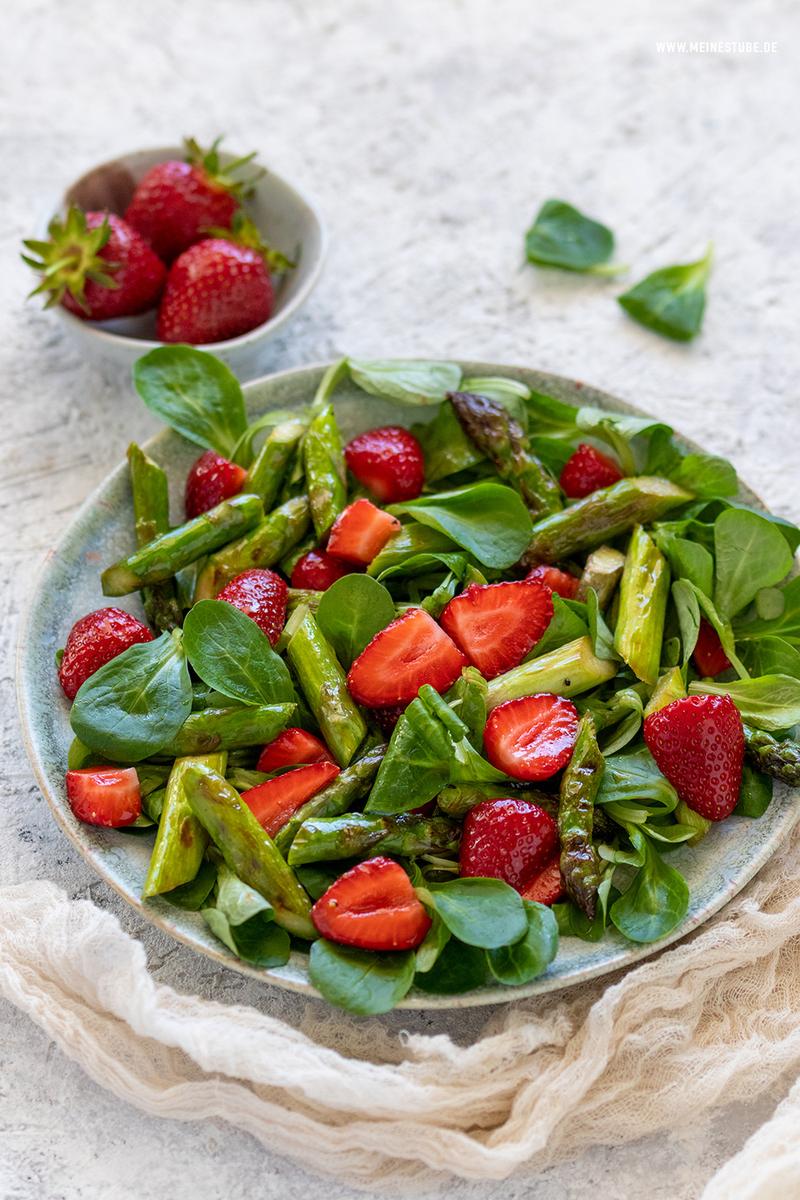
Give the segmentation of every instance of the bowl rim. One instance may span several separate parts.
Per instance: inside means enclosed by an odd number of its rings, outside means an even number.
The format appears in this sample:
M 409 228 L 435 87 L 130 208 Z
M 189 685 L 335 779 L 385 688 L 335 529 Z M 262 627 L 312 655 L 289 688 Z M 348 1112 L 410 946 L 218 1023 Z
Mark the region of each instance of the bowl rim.
M 34 603 L 49 569 L 75 525 L 89 513 L 113 478 L 127 469 L 124 460 L 108 471 L 71 517 L 52 548 L 47 551 L 34 576 L 18 634 L 15 661 L 16 700 L 23 744 L 36 781 L 59 828 L 99 877 L 145 920 L 182 944 L 228 968 L 264 983 L 320 1000 L 324 999 L 307 977 L 302 979 L 281 976 L 280 969 L 260 969 L 237 958 L 223 946 L 199 945 L 190 930 L 176 928 L 175 918 L 133 896 L 81 839 L 79 825 L 69 821 L 63 804 L 53 793 L 35 740 L 31 682 L 25 667 L 29 631 L 34 621 Z M 607 959 L 578 969 L 572 978 L 541 976 L 530 983 L 511 987 L 488 982 L 481 990 L 454 995 L 430 993 L 407 994 L 392 1010 L 451 1010 L 511 1003 L 584 984 L 603 976 L 612 977 L 669 948 L 697 930 L 741 892 L 787 838 L 800 818 L 800 805 L 783 805 L 781 823 L 766 836 L 744 867 L 738 870 L 734 886 L 728 879 L 701 911 L 685 918 L 671 933 L 653 944 L 624 943 L 614 960 Z M 611 404 L 611 411 L 651 415 L 607 391 L 563 375 L 517 364 L 492 363 L 451 355 L 450 360 L 473 373 L 534 373 L 542 379 L 576 387 Z M 279 379 L 326 371 L 332 361 L 305 364 L 262 375 L 242 384 L 245 395 Z M 143 450 L 154 451 L 161 440 L 177 434 L 166 425 L 143 444 Z M 703 448 L 676 430 L 678 439 L 695 451 Z M 740 483 L 741 489 L 749 493 L 766 512 L 770 511 L 746 483 Z M 788 790 L 778 783 L 773 803 L 777 803 Z
M 268 330 L 270 334 L 279 330 L 286 322 L 306 301 L 318 283 L 328 255 L 330 244 L 329 231 L 316 200 L 309 192 L 292 182 L 278 170 L 261 163 L 267 175 L 272 176 L 290 192 L 293 198 L 307 209 L 316 225 L 319 238 L 319 249 L 301 286 L 285 307 L 251 330 L 232 338 L 212 343 L 198 344 L 194 347 L 208 352 L 223 354 L 242 349 L 258 342 Z M 173 344 L 150 338 L 141 338 L 102 327 L 103 323 L 83 320 L 59 304 L 50 309 L 69 327 L 76 333 L 96 337 L 107 346 L 139 351 L 142 355 L 161 346 Z M 37 222 L 37 236 L 46 237 L 48 223 L 62 207 L 65 196 L 73 185 L 93 170 L 141 155 L 164 154 L 163 161 L 182 152 L 181 147 L 172 146 L 143 147 L 127 152 L 122 152 L 101 162 L 88 166 L 48 198 L 46 206 L 42 201 Z M 237 156 L 230 151 L 219 150 L 222 160 L 234 160 Z

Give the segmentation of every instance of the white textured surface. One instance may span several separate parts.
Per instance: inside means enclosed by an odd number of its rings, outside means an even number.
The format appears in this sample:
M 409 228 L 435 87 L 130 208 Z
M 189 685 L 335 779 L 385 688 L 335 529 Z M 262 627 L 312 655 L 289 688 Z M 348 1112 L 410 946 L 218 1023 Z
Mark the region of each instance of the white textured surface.
M 302 1022 L 305 1004 L 216 969 L 139 923 L 92 875 L 57 832 L 32 784 L 13 716 L 13 629 L 36 565 L 88 490 L 121 458 L 126 443 L 156 429 L 121 378 L 81 359 L 49 316 L 20 301 L 29 283 L 15 253 L 44 195 L 95 160 L 190 132 L 205 138 L 225 129 L 233 146 L 254 147 L 318 198 L 335 238 L 327 274 L 303 316 L 268 350 L 264 370 L 330 357 L 337 353 L 462 355 L 525 363 L 590 380 L 666 419 L 733 461 L 772 508 L 797 519 L 798 366 L 800 159 L 795 129 L 800 18 L 778 4 L 676 3 L 660 16 L 634 0 L 598 6 L 587 0 L 535 12 L 528 0 L 284 3 L 277 0 L 116 4 L 39 1 L 9 6 L 0 52 L 2 131 L 0 316 L 2 571 L 2 693 L 5 795 L 0 811 L 0 881 L 45 877 L 111 908 L 145 943 L 156 977 L 184 989 L 266 1006 Z M 183 1197 L 344 1197 L 345 1192 L 263 1152 L 246 1136 L 221 1125 L 174 1125 L 144 1117 L 100 1091 L 9 1007 L 0 1006 L 0 1193 L 9 1200 Z M 614 303 L 615 284 L 521 268 L 521 234 L 540 201 L 552 194 L 574 201 L 616 229 L 620 261 L 635 263 L 632 279 L 658 265 L 695 256 L 713 236 L 717 255 L 704 334 L 693 347 L 673 346 L 630 323 Z M 772 1110 L 767 1100 L 721 1113 L 707 1128 L 598 1152 L 539 1176 L 486 1185 L 442 1181 L 437 1197 L 572 1198 L 600 1188 L 609 1196 L 688 1199 Z M 674 37 L 775 39 L 780 48 L 774 56 L 664 56 L 654 42 Z M 394 1023 L 470 1037 L 481 1018 L 406 1016 Z

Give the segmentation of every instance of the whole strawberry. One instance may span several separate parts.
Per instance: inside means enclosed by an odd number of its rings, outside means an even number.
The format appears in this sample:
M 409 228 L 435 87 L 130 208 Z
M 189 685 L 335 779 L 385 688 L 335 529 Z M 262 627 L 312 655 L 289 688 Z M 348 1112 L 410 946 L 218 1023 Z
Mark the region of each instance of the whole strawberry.
M 587 443 L 581 443 L 565 465 L 560 475 L 560 487 L 569 498 L 582 498 L 599 489 L 611 486 L 623 478 L 622 473 L 614 460 Z
M 143 623 L 126 611 L 116 608 L 108 607 L 91 612 L 77 621 L 70 631 L 58 669 L 59 680 L 66 695 L 70 700 L 74 699 L 81 685 L 101 667 L 134 644 L 153 641 L 153 634 Z
M 520 892 L 548 865 L 558 850 L 559 836 L 555 820 L 540 806 L 520 798 L 507 797 L 482 802 L 471 809 L 464 822 L 460 853 L 459 873 L 462 877 L 477 876 L 501 879 Z
M 264 323 L 273 312 L 274 294 L 269 272 L 262 256 L 257 250 L 216 237 L 199 242 L 183 252 L 171 267 L 158 313 L 157 332 L 159 339 L 168 343 L 209 344 L 238 336 Z
M 223 167 L 217 150 L 221 139 L 217 139 L 208 151 L 203 151 L 193 139 L 186 139 L 187 157 L 185 161 L 171 160 L 157 164 L 148 171 L 139 183 L 125 213 L 125 220 L 142 234 L 164 260 L 170 262 L 190 246 L 207 236 L 207 231 L 212 227 L 230 228 L 242 198 L 250 190 L 253 180 L 237 178 L 237 172 L 254 158 L 252 153 Z
M 23 244 L 32 254 L 22 256 L 24 261 L 43 276 L 39 285 L 31 294 L 47 295 L 46 308 L 59 304 L 82 319 L 101 320 L 136 315 L 156 305 L 167 277 L 164 265 L 144 239 L 122 219 L 114 214 L 92 211 L 85 213 L 72 206 L 64 219 L 55 216 L 48 227 L 49 241 L 27 240 Z
M 369 430 L 352 439 L 345 448 L 347 466 L 354 476 L 384 504 L 400 502 L 418 497 L 424 484 L 424 457 L 419 441 L 404 427 L 388 426 Z
M 247 473 L 242 467 L 221 456 L 214 451 L 208 449 L 193 463 L 188 472 L 185 491 L 185 509 L 187 520 L 198 516 L 240 492 L 244 483 Z
M 324 591 L 340 578 L 351 572 L 351 568 L 342 562 L 335 559 L 323 550 L 312 549 L 300 558 L 293 568 L 291 574 L 291 587 L 298 589 L 306 589 Z
M 267 569 L 250 569 L 238 575 L 224 587 L 216 599 L 228 602 L 252 618 L 274 646 L 279 639 L 285 623 L 288 590 L 285 581 L 272 571 Z
M 730 696 L 694 695 L 676 700 L 645 718 L 644 739 L 659 768 L 689 807 L 708 820 L 719 821 L 730 815 L 738 802 L 744 755 L 744 735 L 741 717 Z

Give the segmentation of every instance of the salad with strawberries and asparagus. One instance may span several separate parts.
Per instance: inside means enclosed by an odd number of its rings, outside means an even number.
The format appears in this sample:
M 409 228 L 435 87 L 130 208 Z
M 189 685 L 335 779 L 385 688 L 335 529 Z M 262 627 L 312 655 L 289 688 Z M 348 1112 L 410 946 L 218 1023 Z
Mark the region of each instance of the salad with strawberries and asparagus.
M 386 1012 L 410 991 L 457 994 L 493 984 L 525 985 L 547 971 L 563 938 L 623 937 L 641 945 L 667 937 L 688 913 L 689 887 L 674 862 L 728 819 L 758 819 L 772 801 L 773 779 L 800 784 L 800 580 L 791 577 L 800 530 L 739 500 L 736 473 L 726 460 L 681 449 L 667 425 L 644 417 L 567 404 L 508 377 L 466 377 L 454 362 L 341 360 L 324 372 L 305 409 L 273 411 L 249 422 L 239 382 L 214 356 L 181 346 L 157 348 L 136 363 L 133 380 L 145 404 L 203 450 L 185 480 L 185 522 L 172 524 L 166 471 L 135 444 L 129 448 L 132 552 L 101 573 L 104 596 L 140 595 L 145 620 L 112 606 L 78 619 L 57 658 L 60 683 L 72 706 L 66 792 L 76 819 L 153 837 L 142 896 L 200 912 L 214 935 L 242 960 L 261 968 L 281 967 L 294 949 L 307 953 L 309 978 L 327 1000 L 359 1014 Z M 337 421 L 337 391 L 346 387 L 390 401 L 410 414 L 408 424 L 367 428 L 344 445 Z

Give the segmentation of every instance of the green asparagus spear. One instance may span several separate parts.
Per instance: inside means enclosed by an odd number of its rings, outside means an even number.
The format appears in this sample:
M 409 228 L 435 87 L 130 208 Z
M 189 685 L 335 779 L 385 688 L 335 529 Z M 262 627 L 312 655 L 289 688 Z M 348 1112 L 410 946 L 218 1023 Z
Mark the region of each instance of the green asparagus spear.
M 370 790 L 387 747 L 382 744 L 370 750 L 358 760 L 345 769 L 325 788 L 300 807 L 276 835 L 276 844 L 283 855 L 287 853 L 298 830 L 305 821 L 314 818 L 336 817 L 346 812 Z
M 205 513 L 157 537 L 126 558 L 106 569 L 101 576 L 104 595 L 114 596 L 126 594 L 151 584 L 163 582 L 197 559 L 215 550 L 254 527 L 263 518 L 263 507 L 257 496 L 242 494 L 221 503 Z
M 508 700 L 543 692 L 550 692 L 568 697 L 580 694 L 612 678 L 617 672 L 617 664 L 609 660 L 600 659 L 594 654 L 590 637 L 584 636 L 566 644 L 546 654 L 525 662 L 490 681 L 488 687 L 488 709 L 492 709 Z
M 161 754 L 174 757 L 212 753 L 221 750 L 230 750 L 251 746 L 261 746 L 272 740 L 287 724 L 295 709 L 295 704 L 275 704 L 275 705 L 211 708 L 192 713 L 184 723 L 173 742 L 162 750 Z
M 227 755 L 224 751 L 199 758 L 181 757 L 174 764 L 168 779 L 156 838 L 142 895 L 147 898 L 169 891 L 194 879 L 201 864 L 208 840 L 205 830 L 193 814 L 187 800 L 185 789 L 186 773 L 193 764 L 200 763 L 210 769 L 222 772 L 226 769 Z
M 244 883 L 258 892 L 274 906 L 276 922 L 298 937 L 312 939 L 317 935 L 310 918 L 310 900 L 294 874 L 277 849 L 274 843 L 236 791 L 219 773 L 202 764 L 194 763 L 186 769 L 184 780 L 185 793 L 192 811 L 222 855 L 227 865 Z
M 520 494 L 533 516 L 544 516 L 560 511 L 563 506 L 559 484 L 534 453 L 523 428 L 509 410 L 497 401 L 472 393 L 451 393 L 449 397 L 462 427 L 476 447 L 491 460 L 500 476 L 508 481 Z
M 483 784 L 464 783 L 446 786 L 436 798 L 439 809 L 451 817 L 462 818 L 476 805 L 488 799 L 512 796 L 524 799 L 537 804 L 555 818 L 556 806 L 551 796 L 532 788 L 519 788 L 504 784 L 482 783 Z
M 340 435 L 331 404 L 326 404 L 314 417 L 303 439 L 303 455 L 311 514 L 317 538 L 321 540 L 327 534 L 336 518 L 346 505 L 346 473 Z
M 235 766 L 228 769 L 225 776 L 228 782 L 240 793 L 244 792 L 265 782 L 274 776 L 271 773 Z
M 560 867 L 569 896 L 590 920 L 595 917 L 597 890 L 602 879 L 601 864 L 592 840 L 593 828 L 594 802 L 602 780 L 605 762 L 598 745 L 593 719 L 587 712 L 581 719 L 572 756 L 562 776 L 559 799 L 558 823 L 561 846 Z
M 304 606 L 311 611 L 315 613 L 325 592 L 308 589 L 298 589 L 289 587 L 287 594 L 287 610 L 290 614 L 299 607 Z
M 137 545 L 143 547 L 157 536 L 165 533 L 170 529 L 168 483 L 166 473 L 135 444 L 131 443 L 127 451 L 133 504 Z M 183 611 L 178 601 L 174 581 L 168 581 L 143 589 L 142 600 L 148 622 L 159 631 L 168 631 L 182 625 Z
M 669 595 L 670 575 L 668 563 L 641 525 L 636 525 L 631 536 L 620 586 L 620 600 L 614 642 L 616 650 L 638 678 L 651 685 L 655 685 L 658 679 L 667 603 Z
M 214 598 L 231 579 L 248 569 L 270 567 L 277 563 L 297 541 L 304 537 L 309 525 L 309 507 L 307 497 L 297 496 L 285 502 L 262 519 L 251 532 L 231 543 L 210 556 L 199 574 L 195 588 L 194 600 Z
M 589 590 L 594 590 L 597 596 L 599 609 L 602 611 L 606 609 L 621 577 L 625 563 L 625 557 L 620 551 L 608 546 L 601 546 L 588 556 L 581 576 L 576 598 L 581 601 L 586 601 Z
M 285 421 L 274 427 L 266 439 L 247 473 L 244 490 L 260 497 L 267 512 L 274 506 L 294 452 L 305 429 L 305 423 L 299 420 Z
M 367 727 L 363 717 L 348 692 L 345 674 L 334 652 L 308 609 L 296 609 L 287 626 L 287 656 L 327 744 L 341 767 L 347 766 L 367 733 Z
M 433 554 L 445 552 L 458 552 L 458 547 L 445 534 L 416 522 L 408 522 L 387 542 L 381 551 L 370 563 L 367 572 L 370 576 L 376 577 L 389 568 L 396 567 L 421 554 Z
M 301 826 L 295 836 L 287 859 L 292 866 L 357 857 L 379 848 L 381 853 L 394 854 L 410 858 L 429 853 L 437 854 L 450 852 L 458 848 L 461 830 L 460 823 L 441 817 L 426 818 L 409 814 L 402 814 L 395 817 L 360 813 L 347 813 L 341 816 L 308 819 Z
M 594 492 L 563 510 L 542 519 L 534 525 L 533 538 L 522 560 L 522 566 L 534 566 L 541 562 L 556 562 L 570 557 L 579 551 L 593 548 L 628 531 L 636 524 L 647 524 L 659 518 L 670 509 L 692 499 L 692 494 L 666 479 L 648 476 L 626 478 L 611 486 Z
M 779 740 L 766 731 L 761 731 L 746 725 L 744 727 L 746 755 L 759 771 L 778 779 L 792 787 L 800 787 L 800 742 L 790 739 Z

